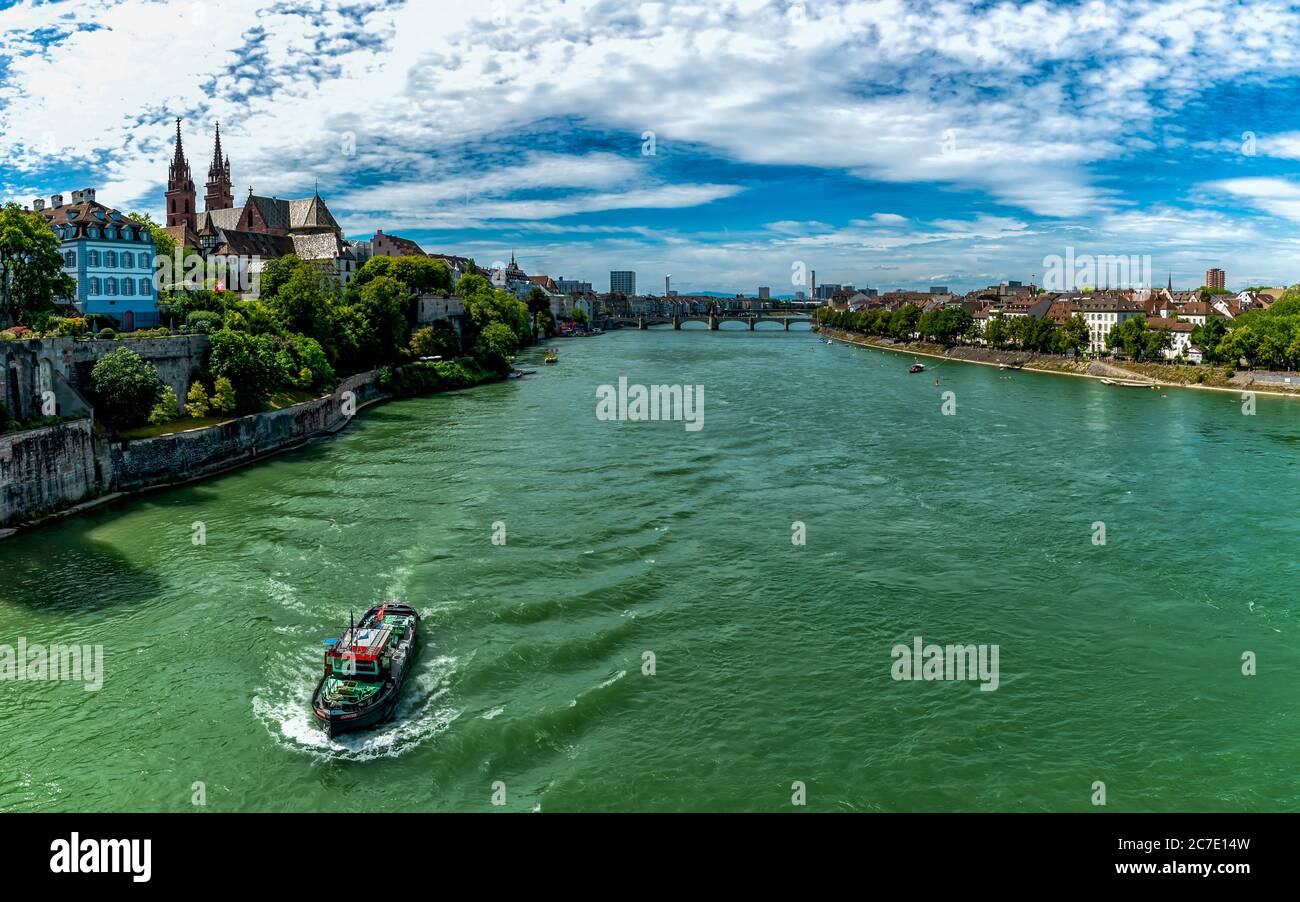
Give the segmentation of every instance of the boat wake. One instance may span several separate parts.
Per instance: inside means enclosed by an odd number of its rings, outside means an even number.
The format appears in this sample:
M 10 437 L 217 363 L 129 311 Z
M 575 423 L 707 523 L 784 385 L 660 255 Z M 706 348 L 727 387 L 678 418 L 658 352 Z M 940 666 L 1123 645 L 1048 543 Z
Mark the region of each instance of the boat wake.
M 298 667 L 279 685 L 293 688 L 262 688 L 253 696 L 253 712 L 274 740 L 283 747 L 324 759 L 361 761 L 398 757 L 446 731 L 462 712 L 446 703 L 449 678 L 455 670 L 456 658 L 442 656 L 418 664 L 403 690 L 403 696 L 392 718 L 374 729 L 328 737 L 317 724 L 311 708 L 311 698 L 318 675 L 316 668 Z

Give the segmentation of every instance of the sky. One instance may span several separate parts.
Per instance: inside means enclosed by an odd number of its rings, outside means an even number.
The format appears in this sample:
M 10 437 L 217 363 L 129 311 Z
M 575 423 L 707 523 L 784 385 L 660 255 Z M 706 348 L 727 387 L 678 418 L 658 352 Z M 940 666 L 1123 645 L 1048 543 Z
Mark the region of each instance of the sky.
M 310 197 L 315 183 L 349 238 L 368 238 L 377 229 L 414 239 L 427 251 L 473 257 L 484 266 L 515 256 L 527 272 L 584 280 L 605 291 L 610 269 L 634 269 L 640 291 L 660 291 L 667 273 L 675 290 L 791 294 L 801 273 L 861 287 L 970 289 L 1010 279 L 1042 282 L 1050 258 L 1074 254 L 1150 256 L 1151 282 L 1193 289 L 1211 266 L 1226 270 L 1229 288 L 1300 283 L 1300 8 L 1288 3 L 1207 0 L 990 3 L 745 0 L 640 4 L 626 0 L 293 0 L 0 2 L 0 199 L 20 201 L 95 186 L 99 202 L 161 219 L 177 116 L 201 201 L 218 120 L 237 196 Z

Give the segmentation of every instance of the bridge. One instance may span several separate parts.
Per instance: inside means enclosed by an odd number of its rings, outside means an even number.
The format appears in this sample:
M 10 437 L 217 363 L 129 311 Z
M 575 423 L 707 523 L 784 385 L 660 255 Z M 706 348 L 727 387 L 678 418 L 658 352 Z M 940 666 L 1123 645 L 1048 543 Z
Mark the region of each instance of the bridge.
M 634 327 L 643 331 L 651 327 L 671 324 L 674 330 L 681 330 L 684 322 L 702 322 L 707 324 L 708 330 L 715 331 L 719 330 L 724 322 L 735 322 L 743 324 L 751 331 L 756 331 L 758 324 L 768 322 L 781 324 L 785 330 L 789 331 L 791 323 L 812 322 L 812 316 L 802 311 L 791 311 L 787 312 L 766 312 L 760 315 L 752 314 L 688 314 L 668 316 L 656 316 L 614 317 L 609 321 L 615 325 Z

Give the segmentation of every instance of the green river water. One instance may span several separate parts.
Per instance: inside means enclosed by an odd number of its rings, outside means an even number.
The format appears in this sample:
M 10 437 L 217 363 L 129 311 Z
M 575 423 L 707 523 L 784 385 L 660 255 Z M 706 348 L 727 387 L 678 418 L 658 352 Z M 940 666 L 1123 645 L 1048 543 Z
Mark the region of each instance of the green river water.
M 1112 388 L 1090 381 L 933 361 L 924 375 L 906 374 L 911 357 L 821 343 L 807 331 L 622 331 L 560 344 L 560 363 L 524 380 L 369 408 L 340 436 L 213 480 L 132 499 L 0 542 L 0 642 L 102 644 L 106 676 L 98 693 L 71 682 L 0 682 L 0 810 L 415 810 L 424 811 L 791 810 L 792 784 L 803 782 L 809 810 L 1091 810 L 1095 781 L 1105 782 L 1108 810 L 1293 810 L 1300 806 L 1300 666 L 1296 550 L 1300 542 L 1300 402 L 1261 397 L 1252 417 L 1233 393 Z M 308 705 L 326 637 L 370 605 L 399 597 L 423 612 L 422 650 L 395 720 L 374 732 L 328 740 L 313 725 Z M 595 418 L 596 387 L 628 381 L 704 385 L 704 429 L 688 433 L 681 422 L 605 422 Z M 924 642 L 998 644 L 1000 685 L 892 680 L 892 646 Z M 956 415 L 941 414 L 941 391 L 955 392 Z M 1258 675 L 1242 675 L 1244 651 L 1256 653 Z M 206 546 L 191 543 L 193 522 L 205 524 Z M 793 522 L 806 525 L 806 545 L 791 543 Z M 492 544 L 493 522 L 505 523 L 506 545 Z M 492 806 L 493 784 L 505 785 L 505 805 Z M 1106 545 L 1094 545 L 1094 522 L 1105 523 Z

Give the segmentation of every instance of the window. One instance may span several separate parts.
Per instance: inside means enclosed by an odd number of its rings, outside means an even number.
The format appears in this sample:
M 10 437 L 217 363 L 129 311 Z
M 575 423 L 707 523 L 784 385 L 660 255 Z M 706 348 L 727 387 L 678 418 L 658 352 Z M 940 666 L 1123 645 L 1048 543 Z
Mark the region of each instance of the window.
M 130 252 L 121 252 L 121 267 L 130 269 L 135 267 L 134 255 Z
M 64 253 L 65 265 L 68 268 L 76 268 L 76 251 L 68 251 Z
M 90 280 L 89 294 L 94 295 L 102 295 L 101 284 L 101 280 L 97 277 L 92 277 Z
M 141 295 L 147 297 L 151 295 L 150 286 L 150 280 L 143 278 L 139 280 L 139 289 Z
M 112 296 L 116 296 L 118 293 L 118 287 L 116 278 L 110 277 L 105 280 L 105 294 Z
M 100 237 L 100 229 L 97 227 L 88 227 L 87 232 L 89 237 L 97 239 Z
M 92 267 L 100 267 L 100 255 L 98 250 L 90 250 L 88 253 L 88 265 Z
M 135 283 L 133 279 L 127 278 L 123 278 L 121 284 L 122 294 L 126 296 L 133 296 L 135 293 Z
M 118 263 L 116 251 L 107 251 L 105 255 L 105 264 L 106 268 L 117 268 Z

